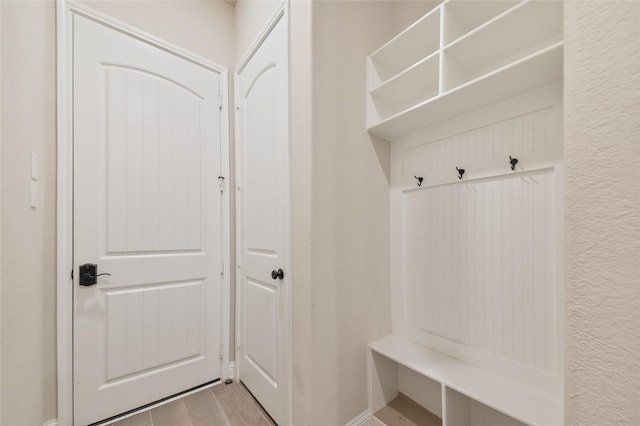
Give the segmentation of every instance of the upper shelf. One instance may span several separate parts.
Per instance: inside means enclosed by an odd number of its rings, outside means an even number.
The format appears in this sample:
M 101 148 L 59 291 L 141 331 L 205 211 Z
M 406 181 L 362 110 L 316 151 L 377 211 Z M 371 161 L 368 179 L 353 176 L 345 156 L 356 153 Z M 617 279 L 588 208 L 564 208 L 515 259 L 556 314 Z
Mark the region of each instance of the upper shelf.
M 563 74 L 563 42 L 558 42 L 550 47 L 507 65 L 422 103 L 394 115 L 372 126 L 368 130 L 388 140 L 392 140 L 433 124 L 455 117 L 508 98 L 562 80 Z
M 378 86 L 439 49 L 440 45 L 440 9 L 436 8 L 370 55 L 370 87 Z
M 444 45 L 448 44 L 494 18 L 517 4 L 519 0 L 490 0 L 484 1 L 470 0 L 447 1 L 443 9 L 445 16 L 446 24 L 444 27 Z
M 519 94 L 563 80 L 562 3 L 553 1 L 527 0 L 447 0 L 375 52 L 369 57 L 368 100 L 368 130 L 386 139 L 391 140 L 436 123 L 447 120 Z

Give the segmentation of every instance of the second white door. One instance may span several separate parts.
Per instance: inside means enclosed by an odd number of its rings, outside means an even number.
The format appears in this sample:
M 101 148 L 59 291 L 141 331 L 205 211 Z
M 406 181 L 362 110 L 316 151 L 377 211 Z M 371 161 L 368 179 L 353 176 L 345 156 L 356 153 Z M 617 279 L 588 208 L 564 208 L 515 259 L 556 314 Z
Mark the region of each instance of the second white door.
M 262 42 L 238 72 L 236 85 L 238 146 L 237 151 L 237 224 L 238 264 L 239 374 L 242 381 L 277 423 L 284 426 L 287 422 L 288 377 L 286 368 L 289 343 L 289 298 L 291 282 L 288 269 L 289 261 L 288 120 L 288 60 L 286 16 L 282 10 L 275 23 Z

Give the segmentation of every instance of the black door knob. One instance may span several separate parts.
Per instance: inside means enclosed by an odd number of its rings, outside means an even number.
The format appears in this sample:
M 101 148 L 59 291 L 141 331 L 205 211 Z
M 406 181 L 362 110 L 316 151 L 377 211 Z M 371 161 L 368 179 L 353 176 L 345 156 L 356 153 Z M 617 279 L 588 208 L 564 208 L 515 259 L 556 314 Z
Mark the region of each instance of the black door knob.
M 97 277 L 105 275 L 110 276 L 110 273 L 105 273 L 97 274 L 97 264 L 84 264 L 79 266 L 79 285 L 84 286 L 91 286 L 97 284 Z
M 277 269 L 279 270 L 273 270 L 271 273 L 272 280 L 273 279 L 278 279 L 282 280 L 284 277 L 284 271 L 281 269 Z

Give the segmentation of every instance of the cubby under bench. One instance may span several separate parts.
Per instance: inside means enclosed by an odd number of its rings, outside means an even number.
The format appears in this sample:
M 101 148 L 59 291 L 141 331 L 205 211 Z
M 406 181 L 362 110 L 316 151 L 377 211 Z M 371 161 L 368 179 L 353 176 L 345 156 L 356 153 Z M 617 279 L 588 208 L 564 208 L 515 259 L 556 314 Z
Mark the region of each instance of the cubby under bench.
M 369 410 L 373 415 L 372 424 L 414 424 L 456 426 L 510 426 L 521 425 L 554 426 L 563 424 L 562 402 L 539 392 L 459 360 L 419 345 L 399 336 L 390 335 L 369 344 L 368 348 Z

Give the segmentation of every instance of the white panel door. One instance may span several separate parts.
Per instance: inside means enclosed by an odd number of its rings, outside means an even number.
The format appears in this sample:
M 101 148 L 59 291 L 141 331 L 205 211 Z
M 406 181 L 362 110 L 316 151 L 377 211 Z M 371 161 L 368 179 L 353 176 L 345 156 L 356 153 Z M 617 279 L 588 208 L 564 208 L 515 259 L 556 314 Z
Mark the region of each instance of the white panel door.
M 240 337 L 239 370 L 240 378 L 278 424 L 286 424 L 286 355 L 287 351 L 289 279 L 287 267 L 289 260 L 288 227 L 288 92 L 287 25 L 283 16 L 237 76 L 238 124 L 238 194 L 237 201 L 238 253 L 239 331 Z M 283 278 L 274 274 L 279 270 L 283 270 Z
M 86 425 L 155 401 L 220 377 L 220 325 L 221 197 L 217 181 L 220 164 L 220 74 L 113 29 L 80 16 L 74 16 L 74 116 L 74 424 Z M 111 273 L 97 278 L 97 286 L 79 286 L 79 266 L 88 263 L 98 264 L 98 273 Z

